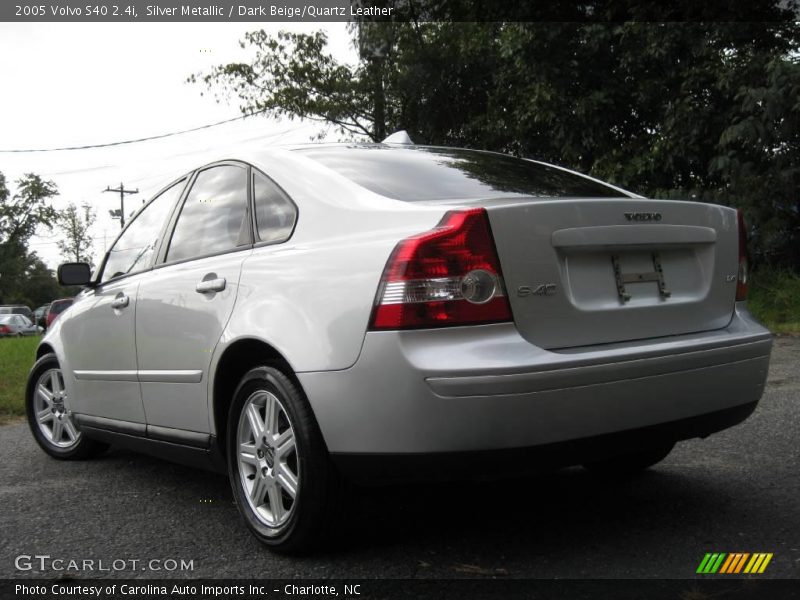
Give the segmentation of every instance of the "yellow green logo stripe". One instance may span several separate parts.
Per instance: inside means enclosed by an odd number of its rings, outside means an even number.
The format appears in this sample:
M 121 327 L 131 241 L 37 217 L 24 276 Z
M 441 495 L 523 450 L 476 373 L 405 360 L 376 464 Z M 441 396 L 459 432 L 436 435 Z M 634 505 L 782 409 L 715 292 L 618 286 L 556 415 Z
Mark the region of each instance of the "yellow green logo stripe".
M 725 553 L 707 553 L 701 562 L 696 572 L 706 574 L 712 574 L 716 573 L 720 566 L 726 555 Z
M 747 573 L 763 573 L 773 556 L 773 553 L 759 553 L 753 554 L 752 558 L 743 572 Z
M 737 574 L 741 573 L 750 574 L 762 574 L 773 557 L 773 553 L 706 553 L 695 573 L 702 574 Z

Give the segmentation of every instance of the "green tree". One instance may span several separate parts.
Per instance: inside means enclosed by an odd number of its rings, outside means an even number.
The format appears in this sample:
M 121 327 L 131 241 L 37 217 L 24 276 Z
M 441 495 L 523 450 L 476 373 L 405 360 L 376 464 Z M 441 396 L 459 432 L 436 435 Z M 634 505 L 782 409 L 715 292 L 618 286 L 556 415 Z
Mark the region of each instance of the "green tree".
M 250 46 L 256 53 L 252 63 L 233 63 L 216 67 L 210 74 L 189 76 L 189 82 L 198 81 L 198 77 L 211 88 L 220 87 L 217 101 L 234 92 L 240 99 L 242 113 L 261 112 L 276 116 L 284 116 L 332 123 L 348 134 L 369 136 L 373 125 L 372 106 L 369 94 L 369 84 L 365 68 L 339 64 L 326 49 L 327 37 L 325 33 L 299 34 L 283 31 L 273 37 L 262 30 L 246 33 L 242 46 Z
M 24 304 L 34 309 L 39 306 L 48 303 L 54 299 L 73 295 L 78 292 L 80 288 L 60 286 L 57 281 L 54 272 L 45 265 L 36 254 L 32 253 L 29 257 L 29 261 L 24 276 L 18 288 L 13 302 Z
M 46 301 L 53 298 L 32 298 L 28 292 L 32 274 L 42 275 L 42 269 L 46 269 L 36 255 L 28 250 L 28 241 L 40 225 L 50 229 L 57 214 L 49 202 L 58 192 L 53 181 L 45 181 L 40 176 L 30 173 L 17 180 L 17 193 L 12 194 L 7 185 L 5 176 L 0 172 L 0 303 L 21 303 L 28 304 Z
M 56 243 L 65 260 L 75 262 L 86 262 L 93 266 L 93 241 L 90 231 L 96 219 L 96 214 L 90 205 L 84 203 L 80 208 L 71 202 L 59 217 L 56 225 L 65 238 Z
M 38 226 L 43 225 L 50 229 L 56 216 L 55 209 L 48 204 L 49 200 L 58 194 L 57 188 L 54 182 L 44 180 L 38 175 L 31 173 L 26 174 L 16 182 L 18 190 L 16 194 L 11 194 L 7 186 L 5 176 L 0 172 L 0 244 L 19 243 L 25 245 Z
M 383 132 L 406 128 L 416 142 L 490 149 L 538 158 L 580 170 L 650 196 L 718 202 L 743 208 L 752 227 L 756 261 L 785 265 L 800 265 L 800 182 L 798 145 L 800 106 L 799 24 L 777 3 L 766 0 L 728 6 L 728 20 L 715 22 L 709 8 L 685 3 L 696 19 L 709 18 L 708 22 L 675 23 L 671 8 L 623 3 L 593 3 L 593 19 L 586 19 L 589 3 L 575 6 L 572 22 L 505 22 L 508 11 L 467 2 L 404 2 L 411 21 L 393 24 L 357 24 L 350 31 L 361 52 L 356 65 L 340 64 L 327 52 L 325 33 L 269 35 L 262 31 L 248 34 L 242 44 L 255 52 L 253 62 L 220 65 L 206 74 L 193 76 L 219 96 L 237 95 L 242 111 L 320 120 L 336 125 L 348 137 L 381 141 Z M 434 22 L 456 16 L 464 20 L 487 19 L 491 22 Z M 763 22 L 743 21 L 755 13 Z

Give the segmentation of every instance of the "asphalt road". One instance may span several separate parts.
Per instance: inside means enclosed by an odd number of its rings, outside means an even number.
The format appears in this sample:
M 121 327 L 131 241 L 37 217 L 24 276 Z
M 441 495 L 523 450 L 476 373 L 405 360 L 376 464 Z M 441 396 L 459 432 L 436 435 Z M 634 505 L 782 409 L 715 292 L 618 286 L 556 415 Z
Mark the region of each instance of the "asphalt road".
M 476 485 L 416 486 L 362 491 L 352 499 L 352 512 L 338 548 L 312 557 L 290 558 L 271 554 L 252 539 L 239 519 L 226 478 L 123 451 L 114 451 L 95 461 L 64 463 L 47 458 L 35 445 L 24 422 L 0 427 L 0 577 L 42 576 L 40 570 L 17 571 L 16 556 L 37 554 L 66 559 L 125 560 L 176 559 L 193 560 L 193 570 L 170 575 L 210 578 L 225 577 L 314 578 L 416 577 L 671 578 L 692 577 L 705 552 L 774 552 L 764 577 L 798 578 L 800 574 L 800 430 L 800 339 L 776 338 L 767 392 L 755 413 L 743 424 L 709 438 L 681 443 L 664 463 L 629 482 L 601 482 L 577 468 L 529 480 Z M 134 570 L 86 573 L 77 576 L 159 577 L 170 573 Z

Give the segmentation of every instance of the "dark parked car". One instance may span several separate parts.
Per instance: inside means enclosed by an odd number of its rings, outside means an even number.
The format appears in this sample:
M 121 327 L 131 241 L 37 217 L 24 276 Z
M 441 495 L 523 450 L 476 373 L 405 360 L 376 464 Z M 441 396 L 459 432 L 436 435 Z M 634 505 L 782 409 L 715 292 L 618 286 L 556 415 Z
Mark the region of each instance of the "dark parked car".
M 47 311 L 45 319 L 46 323 L 45 327 L 49 329 L 55 319 L 73 303 L 73 298 L 61 298 L 63 299 L 54 300 L 50 305 Z
M 46 304 L 39 307 L 33 311 L 33 320 L 35 324 L 44 327 L 46 322 L 46 315 L 50 305 Z

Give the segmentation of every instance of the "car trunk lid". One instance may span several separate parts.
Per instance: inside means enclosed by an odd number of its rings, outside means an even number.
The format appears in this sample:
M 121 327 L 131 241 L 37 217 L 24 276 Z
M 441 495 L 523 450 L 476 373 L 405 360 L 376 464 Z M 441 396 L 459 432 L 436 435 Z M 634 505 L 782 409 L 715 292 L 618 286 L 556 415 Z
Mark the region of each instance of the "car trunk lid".
M 681 334 L 721 328 L 729 323 L 734 307 L 738 253 L 736 212 L 731 209 L 702 203 L 633 199 L 537 199 L 481 203 L 487 210 L 515 323 L 521 334 L 532 343 L 548 350 Z

